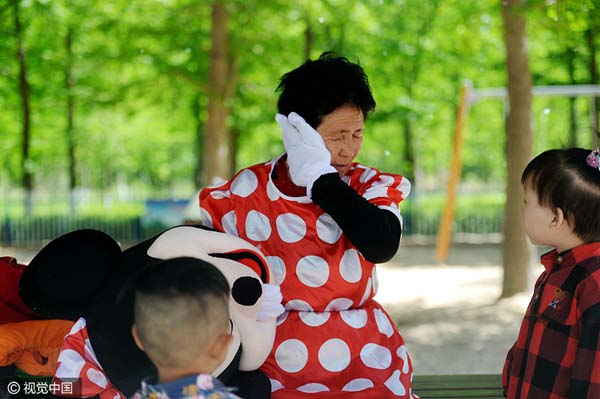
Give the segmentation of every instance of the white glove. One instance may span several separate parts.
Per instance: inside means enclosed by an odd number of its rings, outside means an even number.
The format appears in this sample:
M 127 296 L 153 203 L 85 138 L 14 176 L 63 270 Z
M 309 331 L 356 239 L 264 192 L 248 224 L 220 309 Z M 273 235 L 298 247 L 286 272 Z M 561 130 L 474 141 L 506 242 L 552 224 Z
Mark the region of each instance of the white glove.
M 307 195 L 311 198 L 312 186 L 319 177 L 324 174 L 337 172 L 335 168 L 330 165 L 331 161 L 331 155 L 327 148 L 320 134 L 306 122 L 301 116 L 292 111 L 287 118 L 281 114 L 276 114 L 276 120 L 282 131 L 284 146 L 287 153 L 287 160 L 292 181 L 299 186 L 305 186 L 307 190 Z
M 275 284 L 263 284 L 263 300 L 261 306 L 257 315 L 257 320 L 260 321 L 271 318 L 276 318 L 284 312 L 285 310 L 282 304 L 282 296 L 280 286 Z

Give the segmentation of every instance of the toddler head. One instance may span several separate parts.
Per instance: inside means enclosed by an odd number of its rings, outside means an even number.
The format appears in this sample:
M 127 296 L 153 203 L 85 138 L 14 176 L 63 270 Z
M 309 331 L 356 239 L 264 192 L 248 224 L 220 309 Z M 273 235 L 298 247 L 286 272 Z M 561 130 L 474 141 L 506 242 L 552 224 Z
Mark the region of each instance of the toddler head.
M 229 284 L 221 272 L 211 264 L 196 258 L 181 257 L 160 261 L 146 268 L 138 277 L 134 284 L 135 296 L 133 334 L 137 344 L 148 356 L 158 369 L 160 383 L 198 373 L 210 373 L 217 368 L 224 358 L 231 339 L 228 309 L 229 291 Z
M 565 234 L 571 233 L 573 237 L 584 243 L 600 240 L 600 153 L 582 148 L 570 148 L 562 150 L 555 149 L 546 151 L 534 158 L 527 166 L 522 175 L 522 181 L 525 191 L 525 203 L 523 215 L 523 227 L 532 241 L 536 244 L 558 247 Z

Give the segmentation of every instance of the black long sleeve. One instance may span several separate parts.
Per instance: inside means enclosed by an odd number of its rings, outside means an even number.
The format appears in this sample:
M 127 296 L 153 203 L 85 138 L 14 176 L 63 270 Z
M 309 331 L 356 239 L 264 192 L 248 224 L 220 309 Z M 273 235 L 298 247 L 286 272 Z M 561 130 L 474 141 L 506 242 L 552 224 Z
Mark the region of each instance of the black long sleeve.
M 367 260 L 376 263 L 380 263 L 388 261 L 395 255 L 398 249 L 401 235 L 401 225 L 396 215 L 389 211 L 380 208 L 370 203 L 340 179 L 337 173 L 331 173 L 320 176 L 312 186 L 312 201 L 320 207 L 332 217 L 350 240 Z

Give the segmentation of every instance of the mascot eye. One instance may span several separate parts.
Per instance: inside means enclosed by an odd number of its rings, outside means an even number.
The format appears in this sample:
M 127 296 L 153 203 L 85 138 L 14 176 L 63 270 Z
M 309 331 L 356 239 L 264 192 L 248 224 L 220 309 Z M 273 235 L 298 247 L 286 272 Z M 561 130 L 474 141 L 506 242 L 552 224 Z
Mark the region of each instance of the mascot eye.
M 236 303 L 245 306 L 251 306 L 255 304 L 262 295 L 262 286 L 258 279 L 251 277 L 239 277 L 234 283 L 231 290 L 231 294 Z

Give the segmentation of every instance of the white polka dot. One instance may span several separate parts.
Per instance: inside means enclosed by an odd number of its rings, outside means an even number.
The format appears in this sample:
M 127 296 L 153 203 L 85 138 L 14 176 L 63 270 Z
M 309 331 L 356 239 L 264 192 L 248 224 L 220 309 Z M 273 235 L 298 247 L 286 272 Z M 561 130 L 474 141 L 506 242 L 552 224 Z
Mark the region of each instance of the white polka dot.
M 228 182 L 227 181 L 227 180 L 217 177 L 213 177 L 211 184 L 208 185 L 207 188 L 213 188 L 213 189 L 221 186 Z
M 102 388 L 105 388 L 107 384 L 107 380 L 105 375 L 101 372 L 95 369 L 91 368 L 89 368 L 86 373 L 87 376 L 90 381 L 98 386 Z
M 121 396 L 118 392 L 117 394 L 113 396 L 113 399 L 121 399 Z
M 271 227 L 270 222 L 267 216 L 257 211 L 253 210 L 248 212 L 245 223 L 246 235 L 249 239 L 256 241 L 266 241 L 270 237 L 271 233 Z
M 275 392 L 276 391 L 284 388 L 284 387 L 280 381 L 274 379 L 270 379 L 271 387 L 271 392 Z
M 391 364 L 392 359 L 390 351 L 386 347 L 372 343 L 368 343 L 362 348 L 360 353 L 360 357 L 363 363 L 368 367 L 376 369 L 387 369 Z
M 330 390 L 325 385 L 317 383 L 311 383 L 303 385 L 297 388 L 298 391 L 308 393 L 328 392 Z
M 322 325 L 327 322 L 330 317 L 331 313 L 329 312 L 299 312 L 299 316 L 302 321 L 307 325 L 313 327 L 317 327 Z
M 342 234 L 342 230 L 335 221 L 332 217 L 325 213 L 317 218 L 317 234 L 321 240 L 329 244 L 335 244 Z
M 267 196 L 268 196 L 271 201 L 275 201 L 281 197 L 275 188 L 274 184 L 270 181 L 269 181 L 266 187 Z
M 249 170 L 244 170 L 237 176 L 231 184 L 231 192 L 236 195 L 242 197 L 247 197 L 255 191 L 258 185 L 258 181 L 257 177 L 253 171 Z
M 356 283 L 361 279 L 362 275 L 362 269 L 358 253 L 355 249 L 347 249 L 344 253 L 340 262 L 340 273 L 343 279 L 350 283 Z
M 341 178 L 342 182 L 343 180 L 347 185 L 351 185 L 350 184 L 351 179 L 350 176 L 346 175 Z
M 101 368 L 91 345 L 91 343 L 89 339 L 85 339 L 84 351 L 85 357 L 86 359 L 100 369 L 102 369 Z
M 313 311 L 312 307 L 308 302 L 298 299 L 294 299 L 289 301 L 284 306 L 286 310 L 290 310 L 303 311 L 308 312 Z
M 372 381 L 368 379 L 364 378 L 358 378 L 351 381 L 345 385 L 342 389 L 342 391 L 346 391 L 353 392 L 361 391 L 366 389 L 374 387 L 374 385 Z
M 308 359 L 308 350 L 304 343 L 297 339 L 289 339 L 282 342 L 278 347 L 275 353 L 275 359 L 279 367 L 285 371 L 291 373 L 298 372 L 304 368 Z
M 370 188 L 362 195 L 364 199 L 370 200 L 376 198 L 387 198 L 388 196 L 388 188 L 386 187 L 375 186 Z
M 394 334 L 393 328 L 386 314 L 382 310 L 378 309 L 374 309 L 374 313 L 376 322 L 378 329 L 381 333 L 385 335 L 389 338 Z
M 286 269 L 284 261 L 280 257 L 274 256 L 267 256 L 266 259 L 271 270 L 272 274 L 272 283 L 280 285 L 284 281 L 286 274 Z
M 373 267 L 372 274 L 372 281 L 373 295 L 376 295 L 378 291 L 379 283 L 378 283 L 376 267 Z
M 212 228 L 213 228 L 213 225 L 212 218 L 208 211 L 201 207 L 200 210 L 200 216 L 201 224 L 207 227 Z
M 405 345 L 401 345 L 397 350 L 396 353 L 399 358 L 403 360 L 403 366 L 402 371 L 405 375 L 409 372 L 409 361 L 407 349 Z
M 60 352 L 57 362 L 61 363 L 55 373 L 55 376 L 62 379 L 73 378 L 80 378 L 80 373 L 83 368 L 85 364 L 85 361 L 81 355 L 75 351 L 70 349 L 67 349 Z
M 359 306 L 361 306 L 369 299 L 371 294 L 372 282 L 371 278 L 369 278 L 366 286 L 365 291 L 361 300 L 359 304 Z
M 276 325 L 278 326 L 284 323 L 288 317 L 289 313 L 288 311 L 284 311 L 282 314 L 277 317 L 276 321 Z
M 377 172 L 369 168 L 366 168 L 361 174 L 359 178 L 359 180 L 361 183 L 365 183 L 366 182 L 373 178 L 376 174 Z
M 406 390 L 401 381 L 400 380 L 400 376 L 401 374 L 399 370 L 395 370 L 388 380 L 384 383 L 387 388 L 394 394 L 398 396 L 402 396 L 406 395 Z
M 352 310 L 348 310 L 340 312 L 341 317 L 345 323 L 354 328 L 359 329 L 365 326 L 368 320 L 368 316 L 366 310 L 362 309 L 356 309 Z
M 378 180 L 376 184 L 379 186 L 389 187 L 393 185 L 395 182 L 395 178 L 389 175 L 381 174 L 383 175 L 380 175 Z
M 221 223 L 225 232 L 232 235 L 239 236 L 236 225 L 237 223 L 236 218 L 235 211 L 232 210 L 224 215 L 221 220 Z
M 80 317 L 72 327 L 67 335 L 74 335 L 85 327 L 86 327 L 86 322 L 85 318 Z
M 210 196 L 214 199 L 219 199 L 230 198 L 231 194 L 232 193 L 228 190 L 216 190 L 211 192 L 210 191 Z
M 334 338 L 326 341 L 319 349 L 318 356 L 320 364 L 327 370 L 331 372 L 338 372 L 347 368 L 350 363 L 350 350 L 347 344 L 342 340 L 338 338 Z
M 402 197 L 405 198 L 407 197 L 411 190 L 411 184 L 409 180 L 403 177 L 400 183 L 396 188 L 398 190 L 402 193 Z
M 308 287 L 319 287 L 325 284 L 329 277 L 329 265 L 324 259 L 318 256 L 311 255 L 303 257 L 299 260 L 296 266 L 296 274 L 301 282 Z
M 276 220 L 276 224 L 277 230 L 282 241 L 289 243 L 294 243 L 301 240 L 305 236 L 306 232 L 306 225 L 304 221 L 298 216 L 294 214 L 290 213 L 286 213 L 278 216 Z
M 338 298 L 333 300 L 326 306 L 325 310 L 328 311 L 340 311 L 347 310 L 351 308 L 353 304 L 353 300 L 346 298 Z

